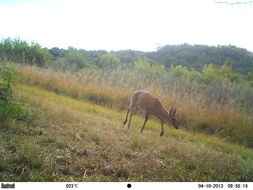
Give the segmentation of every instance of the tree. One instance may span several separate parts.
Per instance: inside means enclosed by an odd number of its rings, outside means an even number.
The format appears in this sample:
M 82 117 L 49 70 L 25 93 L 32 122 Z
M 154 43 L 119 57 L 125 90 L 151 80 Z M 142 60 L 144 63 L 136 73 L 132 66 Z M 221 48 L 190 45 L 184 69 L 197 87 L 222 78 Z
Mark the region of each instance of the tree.
M 58 58 L 63 57 L 66 55 L 66 50 L 55 47 L 50 49 L 49 48 L 49 52 L 54 58 Z
M 181 79 L 185 79 L 187 78 L 193 80 L 199 80 L 201 76 L 201 73 L 197 71 L 194 69 L 190 69 L 181 65 L 173 66 L 172 64 L 169 70 L 171 74 L 172 73 L 174 78 L 175 77 Z
M 51 55 L 46 48 L 42 48 L 38 43 L 31 43 L 30 47 L 29 45 L 28 48 L 28 49 L 26 53 L 25 58 L 28 62 L 30 64 L 35 64 L 39 66 L 45 66 L 45 63 L 49 60 L 51 59 Z
M 117 68 L 121 65 L 121 61 L 120 60 L 116 55 L 112 54 L 105 54 L 101 56 L 97 64 L 98 66 L 98 67 L 106 69 L 113 69 Z
M 70 49 L 67 52 L 66 57 L 65 55 L 64 60 L 65 64 L 73 68 L 77 69 L 81 69 L 88 66 L 89 64 L 89 62 L 87 56 L 83 53 L 82 52 L 75 49 L 68 48 Z
M 46 48 L 42 48 L 38 43 L 29 43 L 18 38 L 14 39 L 7 38 L 7 39 L 2 40 L 0 43 L 0 59 L 10 61 L 26 64 L 35 64 L 39 66 L 44 66 L 47 61 L 51 58 L 51 55 Z
M 202 79 L 204 83 L 209 84 L 216 81 L 217 83 L 217 81 L 221 82 L 223 80 L 227 80 L 231 82 L 238 82 L 241 80 L 241 76 L 233 71 L 231 67 L 225 64 L 220 67 L 216 67 L 212 64 L 207 64 L 209 65 L 205 65 L 202 70 Z
M 165 73 L 165 66 L 162 64 L 155 63 L 151 63 L 151 61 L 149 59 L 145 58 L 139 58 L 138 60 L 134 62 L 134 64 L 137 70 L 143 74 L 146 75 L 149 80 L 148 79 L 148 84 L 152 83 L 152 82 L 157 76 L 162 75 Z
M 233 71 L 231 66 L 230 66 L 226 64 L 223 65 L 219 68 L 217 70 L 219 74 L 220 75 L 221 75 L 223 79 L 227 79 L 232 82 L 239 82 L 241 80 L 241 76 Z

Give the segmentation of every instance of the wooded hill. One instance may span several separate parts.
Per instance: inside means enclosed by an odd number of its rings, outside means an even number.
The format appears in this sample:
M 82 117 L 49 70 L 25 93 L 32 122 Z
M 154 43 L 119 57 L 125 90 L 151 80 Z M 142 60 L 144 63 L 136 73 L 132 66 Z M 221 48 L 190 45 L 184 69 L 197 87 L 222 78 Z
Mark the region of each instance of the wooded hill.
M 49 49 L 43 48 L 37 43 L 29 43 L 18 38 L 14 39 L 7 38 L 2 40 L 0 43 L 0 60 L 5 61 L 10 61 L 19 62 L 27 64 L 34 64 L 41 66 L 48 65 L 68 69 L 75 66 L 76 70 L 86 67 L 103 67 L 108 64 L 111 67 L 117 66 L 121 64 L 132 67 L 135 61 L 141 58 L 146 59 L 153 64 L 163 64 L 167 69 L 171 67 L 171 65 L 175 66 L 179 65 L 194 69 L 200 72 L 205 64 L 211 64 L 218 66 L 227 65 L 232 67 L 233 71 L 245 75 L 249 72 L 253 72 L 253 53 L 245 49 L 236 47 L 231 45 L 229 46 L 222 46 L 192 45 L 187 44 L 177 45 L 166 45 L 153 52 L 146 52 L 131 50 L 110 51 L 110 52 L 103 50 L 92 50 L 78 49 L 71 47 L 67 49 L 63 49 L 56 47 Z
M 113 52 L 118 56 L 119 56 L 122 62 L 131 62 L 141 56 L 146 57 L 150 59 L 154 62 L 163 63 L 168 69 L 171 65 L 175 66 L 180 65 L 185 66 L 189 68 L 193 68 L 201 72 L 203 65 L 208 64 L 212 64 L 218 66 L 226 64 L 232 67 L 233 70 L 239 73 L 244 75 L 248 72 L 253 72 L 253 53 L 248 51 L 245 49 L 239 48 L 235 46 L 219 46 L 195 45 L 183 44 L 181 45 L 167 45 L 161 48 L 154 52 L 149 52 L 131 51 L 133 50 L 125 51 L 121 51 Z

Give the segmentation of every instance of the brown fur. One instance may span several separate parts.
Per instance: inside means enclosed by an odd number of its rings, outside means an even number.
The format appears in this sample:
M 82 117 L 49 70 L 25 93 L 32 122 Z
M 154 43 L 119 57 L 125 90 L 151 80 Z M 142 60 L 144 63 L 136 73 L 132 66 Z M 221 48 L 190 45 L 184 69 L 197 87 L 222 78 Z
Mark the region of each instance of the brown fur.
M 145 118 L 144 123 L 142 127 L 141 132 L 143 131 L 146 123 L 150 114 L 154 115 L 155 116 L 160 119 L 162 131 L 161 130 L 160 136 L 162 136 L 164 132 L 163 127 L 163 122 L 169 123 L 173 123 L 174 128 L 178 128 L 176 118 L 176 109 L 171 109 L 169 113 L 166 110 L 160 101 L 159 98 L 153 95 L 149 92 L 144 90 L 140 90 L 133 92 L 133 94 L 131 100 L 130 105 L 127 111 L 126 119 L 123 124 L 126 124 L 128 117 L 129 112 L 130 112 L 130 116 L 128 125 L 128 129 L 130 126 L 132 115 L 136 113 L 138 109 L 142 110 L 145 114 Z

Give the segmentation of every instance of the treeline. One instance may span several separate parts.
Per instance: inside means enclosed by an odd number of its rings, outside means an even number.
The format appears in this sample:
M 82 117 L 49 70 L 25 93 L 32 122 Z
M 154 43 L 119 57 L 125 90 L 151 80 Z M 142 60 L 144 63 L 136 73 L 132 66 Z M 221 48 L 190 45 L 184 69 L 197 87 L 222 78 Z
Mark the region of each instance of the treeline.
M 162 63 L 168 67 L 172 64 L 173 65 L 180 65 L 188 67 L 193 68 L 199 71 L 202 69 L 205 64 L 212 64 L 216 66 L 221 66 L 225 64 L 231 66 L 233 70 L 241 74 L 246 75 L 249 71 L 253 72 L 253 53 L 246 50 L 247 49 L 238 48 L 234 46 L 218 46 L 218 47 L 203 45 L 194 45 L 185 44 L 181 45 L 177 45 L 171 46 L 172 45 L 167 45 L 161 48 L 156 52 L 152 52 L 148 54 L 148 57 L 152 59 Z
M 127 85 L 136 88 L 145 88 L 153 84 L 160 87 L 164 92 L 169 93 L 169 89 L 175 89 L 175 86 L 181 87 L 180 92 L 181 96 L 197 94 L 203 96 L 207 104 L 214 104 L 222 107 L 230 105 L 241 111 L 253 113 L 253 54 L 243 49 L 232 46 L 225 46 L 213 47 L 196 45 L 194 46 L 186 44 L 175 46 L 165 46 L 154 52 L 145 52 L 129 50 L 109 52 L 102 50 L 87 51 L 83 49 L 77 49 L 70 47 L 67 49 L 61 49 L 56 47 L 51 49 L 43 48 L 38 43 L 31 43 L 18 39 L 12 39 L 8 38 L 0 41 L 0 60 L 4 62 L 8 61 L 16 63 L 38 65 L 36 66 L 52 68 L 58 71 L 66 71 L 77 72 L 92 76 L 101 78 L 101 82 L 106 81 L 114 86 L 122 86 Z
M 27 64 L 35 64 L 39 66 L 49 66 L 61 69 L 71 69 L 78 70 L 87 67 L 94 67 L 103 68 L 107 67 L 112 68 L 116 68 L 121 65 L 125 67 L 134 67 L 134 62 L 141 58 L 148 59 L 153 65 L 162 64 L 168 70 L 172 65 L 175 66 L 179 65 L 199 71 L 203 69 L 204 65 L 212 64 L 218 67 L 225 65 L 231 66 L 232 69 L 242 75 L 251 77 L 251 72 L 253 72 L 253 53 L 241 48 L 238 48 L 234 46 L 220 46 L 216 47 L 203 45 L 191 45 L 187 44 L 177 45 L 167 45 L 153 52 L 145 52 L 129 50 L 113 51 L 109 52 L 102 50 L 97 50 L 87 51 L 83 49 L 77 49 L 70 47 L 67 49 L 63 49 L 55 47 L 50 49 L 43 48 L 37 43 L 29 43 L 18 38 L 14 39 L 9 38 L 1 40 L 0 44 L 0 59 Z

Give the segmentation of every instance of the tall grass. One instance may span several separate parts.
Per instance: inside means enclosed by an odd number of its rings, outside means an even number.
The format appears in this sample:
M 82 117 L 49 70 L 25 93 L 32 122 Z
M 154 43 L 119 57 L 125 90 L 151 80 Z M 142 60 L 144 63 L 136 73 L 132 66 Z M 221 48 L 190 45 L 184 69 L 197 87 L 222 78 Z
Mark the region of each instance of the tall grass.
M 215 92 L 205 94 L 203 91 L 208 91 L 207 87 L 202 91 L 197 91 L 202 88 L 189 78 L 182 80 L 178 80 L 169 73 L 155 77 L 149 78 L 150 76 L 140 72 L 128 68 L 117 70 L 108 71 L 108 70 L 87 69 L 80 72 L 71 73 L 69 72 L 56 72 L 51 69 L 43 69 L 43 68 L 19 66 L 20 80 L 21 83 L 41 87 L 59 94 L 61 94 L 100 105 L 120 110 L 125 110 L 129 103 L 132 91 L 139 89 L 146 89 L 158 96 L 167 108 L 172 107 L 178 108 L 178 117 L 181 127 L 193 132 L 196 131 L 218 136 L 223 139 L 231 142 L 241 144 L 248 147 L 253 147 L 253 117 L 237 109 L 236 99 L 231 98 L 230 93 L 221 97 L 222 93 L 217 92 L 220 97 L 213 95 Z M 223 87 L 212 86 L 208 89 L 217 88 L 223 89 Z M 207 94 L 211 95 L 208 98 Z
M 122 126 L 121 121 L 124 116 L 121 112 L 53 93 L 39 88 L 20 84 L 16 89 L 19 97 L 27 99 L 33 107 L 40 108 L 44 114 L 31 125 L 20 125 L 20 123 L 13 123 L 7 128 L 0 128 L 0 136 L 3 140 L 0 145 L 0 179 L 14 181 L 252 181 L 252 150 L 224 142 L 216 138 L 211 138 L 201 134 L 192 135 L 186 131 L 172 129 L 166 131 L 166 135 L 161 139 L 156 130 L 160 127 L 158 122 L 150 121 L 153 130 L 148 130 L 142 135 L 137 128 L 143 122 L 143 118 L 137 117 L 130 130 Z

